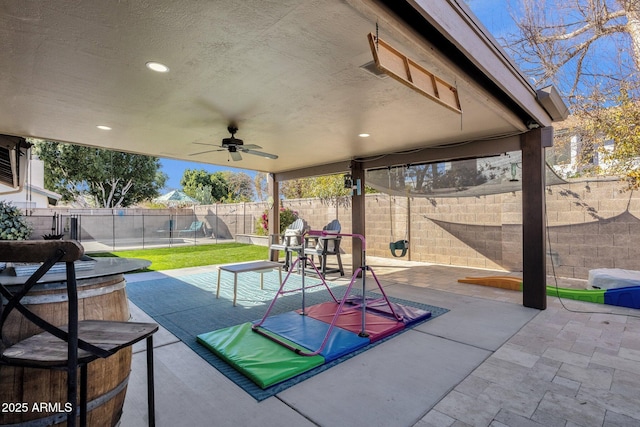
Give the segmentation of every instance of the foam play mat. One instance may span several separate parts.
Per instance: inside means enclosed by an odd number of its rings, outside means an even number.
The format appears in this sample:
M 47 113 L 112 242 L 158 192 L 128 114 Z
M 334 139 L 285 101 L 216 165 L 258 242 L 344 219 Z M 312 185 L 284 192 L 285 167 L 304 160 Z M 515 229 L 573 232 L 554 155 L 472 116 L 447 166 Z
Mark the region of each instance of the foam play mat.
M 196 340 L 263 389 L 295 377 L 321 365 L 331 362 L 367 347 L 378 341 L 391 336 L 432 316 L 430 311 L 417 309 L 394 303 L 386 313 L 377 303 L 365 309 L 364 325 L 361 306 L 357 304 L 342 304 L 331 301 L 307 307 L 302 315 L 302 309 L 267 317 L 259 321 L 244 323 L 198 335 Z M 389 315 L 394 312 L 401 320 Z M 409 314 L 406 318 L 399 313 Z
M 362 314 L 360 310 L 347 307 L 337 317 L 336 315 L 339 304 L 328 302 L 309 307 L 306 311 L 306 315 L 327 323 L 331 323 L 336 316 L 336 319 L 336 326 L 356 334 L 362 333 L 369 338 L 372 343 L 395 333 L 404 328 L 404 322 L 371 313 L 368 309 L 365 313 L 365 321 L 364 332 L 362 329 Z
M 640 272 L 628 270 L 614 269 L 598 269 L 589 271 L 589 289 L 578 289 L 566 288 L 550 285 L 546 285 L 546 295 L 560 298 L 640 309 Z M 457 282 L 487 286 L 520 291 L 522 290 L 522 278 L 508 276 L 491 276 L 487 277 L 467 277 Z
M 247 323 L 251 324 L 264 316 L 266 307 L 273 299 L 274 293 L 280 286 L 277 274 L 266 274 L 264 288 L 260 290 L 260 274 L 248 273 L 243 278 L 243 286 L 238 286 L 238 307 L 233 307 L 233 275 L 222 275 L 223 285 L 219 299 L 215 296 L 217 271 L 188 275 L 140 281 L 128 281 L 128 298 L 137 306 L 153 317 L 153 319 L 177 337 L 204 360 L 258 401 L 264 400 L 332 367 L 373 348 L 383 342 L 394 339 L 394 335 L 351 351 L 352 343 L 346 346 L 350 352 L 341 349 L 337 341 L 327 343 L 321 354 L 325 359 L 324 363 L 266 388 L 260 387 L 251 379 L 207 347 L 196 336 Z M 295 292 L 281 296 L 262 326 L 272 328 L 279 328 L 278 332 L 288 337 L 272 318 L 301 308 L 301 294 Z M 428 311 L 433 319 L 444 314 L 449 310 L 437 306 L 389 297 L 390 302 L 405 307 L 409 310 Z M 331 300 L 323 286 L 307 291 L 306 297 L 307 307 Z M 373 300 L 379 298 L 380 294 L 367 291 L 367 310 L 374 312 L 384 311 L 385 307 L 377 311 Z M 291 276 L 286 289 L 295 289 L 301 287 L 301 276 Z M 345 294 L 345 287 L 329 282 L 336 297 L 343 298 Z M 309 334 L 310 342 L 304 342 L 303 347 L 317 347 L 317 334 Z M 307 283 L 313 285 L 320 281 L 307 276 Z M 319 333 L 321 342 L 328 327 Z M 167 295 L 176 295 L 180 298 L 167 298 Z M 408 324 L 400 333 L 411 328 Z M 396 313 L 401 313 L 395 305 Z M 305 331 L 312 331 L 308 326 Z
M 364 263 L 365 237 L 357 234 L 339 234 L 361 238 L 363 246 L 363 265 L 354 271 L 352 278 L 341 297 L 337 296 L 340 292 L 334 288 L 320 275 L 320 283 L 307 287 L 305 271 L 306 258 L 297 257 L 264 314 L 262 319 L 197 335 L 198 341 L 229 365 L 263 389 L 270 387 L 299 376 L 320 366 L 329 366 L 396 334 L 433 316 L 430 311 L 407 307 L 390 300 L 372 269 Z M 293 291 L 286 288 L 297 263 L 301 262 L 301 284 L 296 290 L 301 292 L 300 308 L 280 313 L 272 312 L 276 307 L 278 301 L 282 302 Z M 331 300 L 310 305 L 305 303 L 307 289 L 324 289 Z M 367 271 L 371 272 L 380 294 L 374 297 L 366 291 L 365 276 Z M 361 293 L 353 293 L 356 280 L 361 273 Z M 323 235 L 324 231 L 308 231 L 314 235 Z
M 252 323 L 244 323 L 235 326 L 199 335 L 198 340 L 217 355 L 261 387 L 265 388 L 302 373 L 326 362 L 322 356 L 303 357 L 263 336 L 252 332 Z M 288 342 L 288 344 L 295 346 L 294 342 Z
M 320 321 L 308 316 L 304 316 L 292 311 L 267 318 L 261 325 L 264 329 L 287 340 L 294 342 L 303 347 L 309 352 L 322 347 L 319 353 L 327 363 L 351 352 L 362 348 L 371 343 L 367 337 L 361 337 L 357 334 L 340 328 L 330 329 L 330 324 Z M 326 337 L 326 344 L 322 345 Z

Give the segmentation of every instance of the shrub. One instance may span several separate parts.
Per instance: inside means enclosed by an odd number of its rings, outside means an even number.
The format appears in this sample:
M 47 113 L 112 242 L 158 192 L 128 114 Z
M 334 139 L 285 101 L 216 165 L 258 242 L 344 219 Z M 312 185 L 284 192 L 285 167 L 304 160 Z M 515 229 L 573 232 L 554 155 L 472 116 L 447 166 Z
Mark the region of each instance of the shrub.
M 288 208 L 280 207 L 280 234 L 284 233 L 285 229 L 296 220 L 298 219 L 298 212 Z M 256 235 L 268 235 L 268 212 L 266 209 L 262 214 L 257 221 L 256 226 Z
M 24 217 L 20 209 L 12 205 L 11 202 L 0 201 L 0 240 L 25 240 L 30 237 L 32 230 L 31 226 Z

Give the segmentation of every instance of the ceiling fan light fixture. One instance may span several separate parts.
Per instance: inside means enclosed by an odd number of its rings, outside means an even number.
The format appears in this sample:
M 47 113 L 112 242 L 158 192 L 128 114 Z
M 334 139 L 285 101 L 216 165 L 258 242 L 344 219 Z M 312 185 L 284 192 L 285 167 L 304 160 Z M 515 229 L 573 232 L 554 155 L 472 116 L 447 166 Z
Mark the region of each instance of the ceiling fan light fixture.
M 228 146 L 229 147 L 234 146 L 232 147 L 238 146 L 242 146 L 243 144 L 243 140 L 236 138 L 232 136 L 232 137 L 227 138 L 223 138 L 222 142 L 222 146 L 224 147 Z

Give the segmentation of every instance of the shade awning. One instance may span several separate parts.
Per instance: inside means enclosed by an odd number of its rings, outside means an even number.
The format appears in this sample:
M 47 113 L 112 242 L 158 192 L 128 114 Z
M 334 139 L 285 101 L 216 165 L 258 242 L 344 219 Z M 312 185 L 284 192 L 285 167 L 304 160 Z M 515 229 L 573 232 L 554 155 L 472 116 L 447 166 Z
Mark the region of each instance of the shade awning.
M 397 196 L 424 197 L 432 198 L 465 197 L 474 197 L 520 191 L 522 187 L 521 151 L 507 153 L 503 155 L 476 159 L 418 165 L 402 166 L 382 169 L 368 170 L 366 174 L 366 184 L 381 192 Z M 566 184 L 565 180 L 558 176 L 550 165 L 545 164 L 545 185 Z

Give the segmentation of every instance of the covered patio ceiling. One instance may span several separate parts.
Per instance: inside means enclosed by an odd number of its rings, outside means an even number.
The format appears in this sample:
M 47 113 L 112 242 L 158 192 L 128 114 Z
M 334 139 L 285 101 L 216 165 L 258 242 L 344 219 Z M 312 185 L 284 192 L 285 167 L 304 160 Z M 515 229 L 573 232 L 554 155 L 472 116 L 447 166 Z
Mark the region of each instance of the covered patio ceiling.
M 136 0 L 112 2 L 89 0 L 58 2 L 0 0 L 0 134 L 47 139 L 137 153 L 280 174 L 331 165 L 326 171 L 345 169 L 353 158 L 370 158 L 423 148 L 506 137 L 507 141 L 533 127 L 550 125 L 552 120 L 537 99 L 536 92 L 500 50 L 462 2 L 454 0 L 425 1 L 311 0 L 252 1 Z M 373 59 L 367 35 L 378 31 L 380 38 L 458 90 L 462 115 L 447 108 L 391 78 L 382 78 L 362 68 Z M 233 161 L 226 150 L 197 154 L 214 148 L 195 143 L 220 144 L 231 122 L 238 123 L 237 137 L 261 147 L 257 150 L 279 156 L 276 160 L 244 153 L 241 161 Z M 144 66 L 151 60 L 168 65 L 169 73 L 155 73 Z M 99 130 L 98 125 L 108 126 L 112 130 Z

